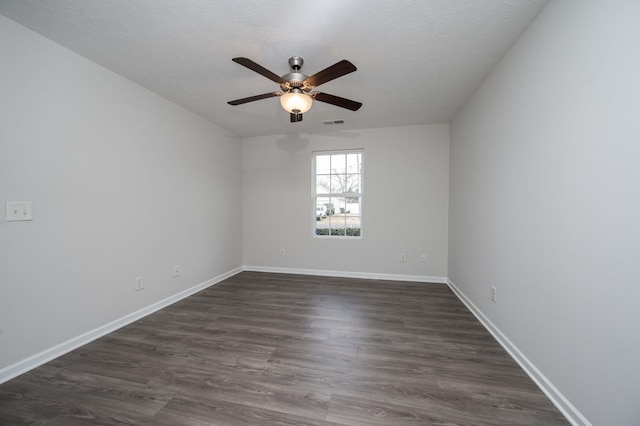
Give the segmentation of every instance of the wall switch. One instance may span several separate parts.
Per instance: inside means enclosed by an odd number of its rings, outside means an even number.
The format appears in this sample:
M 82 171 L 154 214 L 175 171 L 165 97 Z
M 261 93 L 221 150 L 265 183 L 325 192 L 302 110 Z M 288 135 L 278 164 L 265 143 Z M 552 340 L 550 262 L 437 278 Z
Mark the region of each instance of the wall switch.
M 427 260 L 427 255 L 424 253 L 422 253 L 420 258 L 421 262 L 426 262 Z
M 181 273 L 180 267 L 181 266 L 177 265 L 173 267 L 173 277 L 176 278 L 180 276 L 180 271 Z
M 33 220 L 32 202 L 6 202 L 6 217 L 7 222 L 16 221 L 29 221 Z
M 139 291 L 143 289 L 144 289 L 143 281 L 143 277 L 137 277 L 135 281 L 135 291 Z
M 496 303 L 496 287 L 492 285 L 491 288 L 491 301 L 495 303 Z
M 281 248 L 280 251 L 280 256 L 284 256 L 286 253 L 284 248 Z
M 402 262 L 406 262 L 406 253 L 401 253 L 400 256 L 400 261 Z

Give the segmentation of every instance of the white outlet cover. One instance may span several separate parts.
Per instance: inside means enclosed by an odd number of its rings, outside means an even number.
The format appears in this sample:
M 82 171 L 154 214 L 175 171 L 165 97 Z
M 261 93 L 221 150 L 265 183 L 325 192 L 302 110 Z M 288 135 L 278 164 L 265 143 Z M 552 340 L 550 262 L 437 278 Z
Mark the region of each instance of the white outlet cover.
M 6 217 L 7 222 L 18 221 L 33 221 L 33 213 L 32 202 L 6 202 Z

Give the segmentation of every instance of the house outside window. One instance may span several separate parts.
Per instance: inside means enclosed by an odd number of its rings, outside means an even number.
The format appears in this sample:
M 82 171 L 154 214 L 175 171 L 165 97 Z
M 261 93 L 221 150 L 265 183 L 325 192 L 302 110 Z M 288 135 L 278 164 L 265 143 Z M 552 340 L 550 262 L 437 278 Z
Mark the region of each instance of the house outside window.
M 363 184 L 363 149 L 356 150 L 332 151 L 321 151 L 313 153 L 312 203 L 314 226 L 314 235 L 321 238 L 332 238 L 339 237 L 350 238 L 362 236 L 362 206 Z

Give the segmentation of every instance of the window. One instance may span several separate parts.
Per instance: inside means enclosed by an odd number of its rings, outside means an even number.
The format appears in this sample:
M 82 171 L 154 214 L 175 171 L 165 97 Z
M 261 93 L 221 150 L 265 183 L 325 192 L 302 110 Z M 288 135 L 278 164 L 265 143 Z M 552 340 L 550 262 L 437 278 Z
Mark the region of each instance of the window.
M 361 221 L 362 207 L 362 164 L 363 150 L 350 150 L 345 151 L 317 152 L 313 153 L 313 174 L 312 205 L 314 214 L 315 232 L 316 236 L 358 237 L 362 235 Z

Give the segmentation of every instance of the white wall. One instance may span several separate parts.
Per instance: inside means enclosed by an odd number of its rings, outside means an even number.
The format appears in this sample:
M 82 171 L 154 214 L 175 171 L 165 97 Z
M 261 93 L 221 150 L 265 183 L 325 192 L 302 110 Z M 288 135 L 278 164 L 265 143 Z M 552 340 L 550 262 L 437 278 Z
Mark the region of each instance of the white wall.
M 35 219 L 31 222 L 6 222 L 4 211 L 0 214 L 0 373 L 31 356 L 241 266 L 241 219 L 237 212 L 242 209 L 241 140 L 229 137 L 213 124 L 0 16 L 0 203 L 3 211 L 6 201 L 33 201 Z M 134 293 L 134 278 L 144 276 L 145 290 Z M 177 280 L 172 277 L 172 266 L 179 264 L 183 272 Z
M 449 278 L 576 408 L 573 420 L 580 424 L 580 412 L 594 425 L 640 425 L 640 308 L 640 132 L 638 124 L 640 89 L 640 1 L 606 1 L 552 0 L 454 120 L 451 129 L 451 174 Z M 497 303 L 490 302 L 489 285 L 497 286 Z
M 243 139 L 244 264 L 253 267 L 262 267 L 355 273 L 386 274 L 398 277 L 426 277 L 443 279 L 447 272 L 448 147 L 449 126 L 440 125 L 387 128 L 308 135 L 267 136 Z M 364 148 L 363 239 L 322 239 L 313 237 L 314 207 L 311 198 L 311 157 L 313 151 Z M 407 252 L 407 262 L 399 262 L 400 252 Z M 427 253 L 428 262 L 420 262 L 420 253 Z M 279 256 L 279 248 L 285 248 L 287 255 Z

